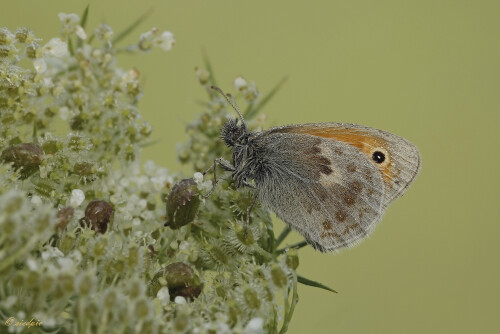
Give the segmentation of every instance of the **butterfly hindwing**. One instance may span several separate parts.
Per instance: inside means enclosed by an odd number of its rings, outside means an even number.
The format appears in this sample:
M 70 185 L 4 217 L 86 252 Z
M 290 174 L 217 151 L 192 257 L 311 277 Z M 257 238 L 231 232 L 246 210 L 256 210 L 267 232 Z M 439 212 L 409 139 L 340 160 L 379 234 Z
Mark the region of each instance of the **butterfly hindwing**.
M 304 236 L 312 246 L 323 251 L 331 251 L 354 244 L 372 232 L 377 222 L 381 219 L 383 212 L 384 187 L 382 178 L 378 170 L 357 148 L 345 143 L 307 134 L 275 133 L 263 133 L 253 139 L 254 144 L 260 151 L 262 170 L 254 176 L 261 202 L 275 213 L 280 218 Z

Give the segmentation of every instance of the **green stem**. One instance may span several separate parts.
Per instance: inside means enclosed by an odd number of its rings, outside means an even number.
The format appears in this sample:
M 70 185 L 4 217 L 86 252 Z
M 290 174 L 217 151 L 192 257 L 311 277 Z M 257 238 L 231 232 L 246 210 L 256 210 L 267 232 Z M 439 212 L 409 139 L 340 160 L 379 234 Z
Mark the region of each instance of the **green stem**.
M 304 241 L 299 242 L 287 247 L 277 250 L 277 253 L 278 255 L 283 253 L 288 249 L 298 249 L 303 248 L 303 247 L 308 245 L 307 241 L 304 240 Z
M 285 315 L 283 324 L 281 329 L 279 333 L 280 334 L 286 333 L 293 314 L 294 312 L 295 307 L 298 301 L 297 284 L 297 278 L 295 274 L 293 276 L 292 295 L 291 306 L 288 299 L 289 298 L 289 294 L 284 294 L 285 296 Z
M 286 226 L 276 240 L 275 245 L 276 249 L 280 244 L 287 236 L 291 231 L 291 228 L 288 226 Z

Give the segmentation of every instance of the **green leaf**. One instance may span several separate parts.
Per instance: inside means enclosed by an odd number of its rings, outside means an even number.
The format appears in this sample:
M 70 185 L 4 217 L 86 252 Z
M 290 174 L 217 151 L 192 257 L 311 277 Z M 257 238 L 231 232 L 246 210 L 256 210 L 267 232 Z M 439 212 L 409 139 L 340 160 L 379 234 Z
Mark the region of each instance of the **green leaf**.
M 254 108 L 254 104 L 250 104 L 245 111 L 243 115 L 246 120 L 249 120 L 253 118 L 269 101 L 278 91 L 284 84 L 287 80 L 287 77 L 284 77 L 283 79 L 279 81 L 277 85 L 265 96 L 260 101 Z
M 90 7 L 89 3 L 86 7 L 82 16 L 81 22 L 81 26 L 84 30 L 87 22 L 89 10 L 89 5 Z M 77 47 L 81 47 L 83 45 L 83 41 L 82 39 L 78 39 L 77 42 Z
M 81 27 L 84 28 L 85 28 L 87 22 L 89 10 L 89 5 L 90 7 L 89 3 L 86 7 L 82 16 L 81 23 Z
M 128 35 L 134 30 L 144 21 L 153 13 L 153 9 L 150 9 L 125 29 L 121 32 L 112 40 L 112 44 L 116 44 Z
M 298 282 L 308 286 L 310 286 L 326 290 L 334 293 L 338 293 L 338 292 L 321 283 L 311 280 L 299 275 L 297 275 L 297 278 Z
M 74 56 L 74 50 L 73 43 L 71 38 L 68 38 L 67 42 L 68 48 L 68 50 L 71 56 Z

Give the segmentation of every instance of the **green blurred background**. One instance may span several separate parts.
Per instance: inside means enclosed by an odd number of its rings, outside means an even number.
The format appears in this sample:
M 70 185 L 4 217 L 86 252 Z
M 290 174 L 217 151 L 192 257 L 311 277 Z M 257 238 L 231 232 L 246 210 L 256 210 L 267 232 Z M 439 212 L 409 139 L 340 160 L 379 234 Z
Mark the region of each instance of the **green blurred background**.
M 120 56 L 121 67 L 140 69 L 145 93 L 140 105 L 143 118 L 154 125 L 154 138 L 161 142 L 146 149 L 143 156 L 176 171 L 180 169 L 174 144 L 185 140 L 184 127 L 201 109 L 194 101 L 206 97 L 195 76 L 194 66 L 202 66 L 202 49 L 206 50 L 213 64 L 219 85 L 228 92 L 233 90 L 232 81 L 238 74 L 255 81 L 262 92 L 267 92 L 285 75 L 290 79 L 265 109 L 270 125 L 331 121 L 354 122 L 387 130 L 407 138 L 419 147 L 423 160 L 423 171 L 405 196 L 392 205 L 372 237 L 357 247 L 334 254 L 322 254 L 307 247 L 300 251 L 300 274 L 327 284 L 340 292 L 336 295 L 304 286 L 299 289 L 300 300 L 288 333 L 489 333 L 499 331 L 500 301 L 500 251 L 499 150 L 494 148 L 499 141 L 500 1 L 428 1 L 368 1 L 209 1 L 205 0 L 111 1 L 3 1 L 0 10 L 0 25 L 13 29 L 26 24 L 47 41 L 59 32 L 58 12 L 74 12 L 80 15 L 90 2 L 89 29 L 104 21 L 119 31 L 152 7 L 154 13 L 126 41 L 135 42 L 140 34 L 154 26 L 175 33 L 176 47 L 168 54 L 157 50 L 149 55 Z M 276 222 L 277 233 L 284 223 Z M 299 241 L 296 233 L 289 241 Z

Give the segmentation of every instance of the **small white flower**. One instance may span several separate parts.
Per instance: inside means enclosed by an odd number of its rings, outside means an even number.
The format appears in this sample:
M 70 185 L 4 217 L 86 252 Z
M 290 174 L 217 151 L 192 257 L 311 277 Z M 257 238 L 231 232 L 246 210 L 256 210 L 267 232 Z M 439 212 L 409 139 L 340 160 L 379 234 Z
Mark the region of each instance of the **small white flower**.
M 75 25 L 80 22 L 80 19 L 78 15 L 73 13 L 69 13 L 69 14 L 61 12 L 57 14 L 63 26 L 70 26 Z
M 79 264 L 82 260 L 82 255 L 80 251 L 79 250 L 75 250 L 68 256 L 77 264 Z
M 23 311 L 19 311 L 16 315 L 18 319 L 23 319 L 21 320 L 25 319 L 26 315 L 27 314 Z
M 28 258 L 26 262 L 27 265 L 30 270 L 35 271 L 38 269 L 38 265 L 36 261 L 32 258 Z
M 157 168 L 156 164 L 151 160 L 147 160 L 143 165 L 144 172 L 148 175 L 150 175 L 150 176 L 154 175 Z
M 42 73 L 46 71 L 47 67 L 47 65 L 44 59 L 40 58 L 36 59 L 33 62 L 34 67 L 37 72 L 38 73 Z
M 83 191 L 79 189 L 73 189 L 72 192 L 70 201 L 70 205 L 73 207 L 77 207 L 80 206 L 85 199 L 85 196 Z
M 209 192 L 213 187 L 212 181 L 208 180 L 206 182 L 205 180 L 202 184 L 198 185 L 198 189 L 202 192 Z
M 70 113 L 69 109 L 65 106 L 59 109 L 59 115 L 61 119 L 65 121 L 69 119 Z
M 134 226 L 138 226 L 142 223 L 141 222 L 140 218 L 136 217 L 134 219 L 133 217 L 132 223 Z
M 49 259 L 50 258 L 59 258 L 64 257 L 64 254 L 56 247 L 47 247 L 41 254 L 42 259 L 45 260 Z
M 41 318 L 44 319 L 43 324 L 44 326 L 49 327 L 55 327 L 57 322 L 56 321 L 54 317 L 50 316 L 49 317 Z
M 147 204 L 147 200 L 143 199 L 142 199 L 137 202 L 137 208 L 140 210 L 142 210 L 146 208 Z
M 176 298 L 175 296 L 174 302 L 177 304 L 182 305 L 187 303 L 186 299 L 185 298 L 181 296 L 177 296 Z
M 252 318 L 247 324 L 244 329 L 244 333 L 247 334 L 263 334 L 263 326 L 264 322 L 262 318 Z
M 170 296 L 169 291 L 167 287 L 163 287 L 158 291 L 157 296 L 163 306 L 166 306 L 170 301 Z
M 194 173 L 194 174 L 193 178 L 196 184 L 200 185 L 203 181 L 203 174 L 199 172 L 198 172 Z
M 65 56 L 68 54 L 68 50 L 67 43 L 63 42 L 60 38 L 52 38 L 43 48 L 43 53 L 44 55 L 48 55 L 60 58 L 61 57 Z
M 80 39 L 85 40 L 87 37 L 87 35 L 84 29 L 79 25 L 76 28 L 76 34 Z
M 173 34 L 169 31 L 164 31 L 155 41 L 158 46 L 165 51 L 170 51 L 175 43 L 175 39 Z
M 243 77 L 239 76 L 234 80 L 233 84 L 236 90 L 242 90 L 246 88 L 247 88 L 248 85 L 246 80 Z
M 43 84 L 41 85 L 47 88 L 51 88 L 54 87 L 54 82 L 53 84 L 52 78 L 43 78 L 41 83 Z
M 40 196 L 34 195 L 31 199 L 31 203 L 36 206 L 38 206 L 42 204 L 42 200 Z
M 68 272 L 72 270 L 74 265 L 73 260 L 69 258 L 65 257 L 60 257 L 62 258 L 58 258 L 57 261 L 59 265 L 62 270 Z
M 104 24 L 100 24 L 96 29 L 94 33 L 99 39 L 104 41 L 107 42 L 111 40 L 113 36 L 114 33 L 112 29 L 109 25 Z
M 5 300 L 1 301 L 1 303 L 0 304 L 4 306 L 4 307 L 8 309 L 12 308 L 17 301 L 17 296 L 11 295 L 12 296 L 8 296 Z
M 180 242 L 179 246 L 179 250 L 185 250 L 189 247 L 189 243 L 186 241 L 184 240 Z

